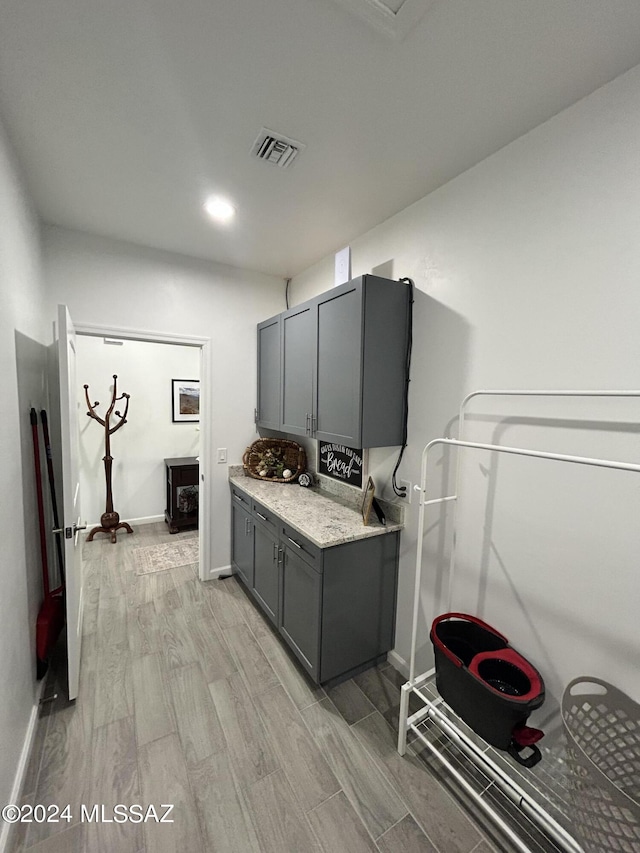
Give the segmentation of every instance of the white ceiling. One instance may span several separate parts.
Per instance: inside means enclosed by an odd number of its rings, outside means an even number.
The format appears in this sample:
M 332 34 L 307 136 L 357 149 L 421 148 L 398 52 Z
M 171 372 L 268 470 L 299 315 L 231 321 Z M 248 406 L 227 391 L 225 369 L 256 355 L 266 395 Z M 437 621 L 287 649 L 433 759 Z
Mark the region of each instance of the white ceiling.
M 640 3 L 636 0 L 424 0 L 428 10 L 403 39 L 394 41 L 353 13 L 351 0 L 23 0 L 2 0 L 0 8 L 0 109 L 44 221 L 266 272 L 290 276 L 335 250 L 640 61 Z M 291 168 L 282 170 L 250 158 L 249 150 L 263 125 L 307 144 Z M 238 208 L 233 226 L 215 227 L 204 216 L 201 205 L 208 193 L 229 195 Z

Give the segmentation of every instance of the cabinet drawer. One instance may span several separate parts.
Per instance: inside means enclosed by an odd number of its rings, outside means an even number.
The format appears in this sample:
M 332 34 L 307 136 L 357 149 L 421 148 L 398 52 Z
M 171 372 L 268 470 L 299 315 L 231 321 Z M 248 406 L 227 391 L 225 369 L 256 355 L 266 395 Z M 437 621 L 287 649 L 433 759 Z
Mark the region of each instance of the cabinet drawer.
M 275 534 L 277 534 L 278 528 L 278 519 L 276 515 L 274 515 L 272 511 L 267 509 L 261 504 L 254 500 L 252 500 L 252 512 L 257 519 L 271 530 Z
M 318 572 L 322 572 L 322 552 L 320 548 L 311 542 L 293 528 L 283 524 L 280 529 L 280 534 L 284 544 L 293 552 L 298 554 L 304 561 Z
M 232 501 L 237 504 L 239 504 L 244 507 L 247 511 L 251 511 L 251 500 L 249 496 L 244 492 L 235 486 L 231 486 L 231 491 Z
M 171 478 L 173 483 L 178 486 L 191 485 L 198 485 L 198 466 L 182 466 L 171 469 Z

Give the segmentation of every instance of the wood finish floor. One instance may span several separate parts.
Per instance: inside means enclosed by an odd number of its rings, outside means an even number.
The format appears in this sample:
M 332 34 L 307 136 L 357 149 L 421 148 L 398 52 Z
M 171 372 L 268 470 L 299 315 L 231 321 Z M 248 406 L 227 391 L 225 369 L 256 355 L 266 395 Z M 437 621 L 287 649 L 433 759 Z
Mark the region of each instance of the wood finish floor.
M 58 689 L 58 700 L 42 707 L 24 790 L 23 803 L 69 805 L 73 822 L 20 824 L 12 850 L 39 853 L 147 853 L 219 851 L 225 853 L 486 853 L 508 850 L 429 758 L 411 749 L 403 759 L 395 751 L 400 677 L 387 663 L 325 692 L 312 684 L 233 578 L 201 584 L 194 565 L 140 576 L 135 573 L 134 547 L 198 535 L 190 532 L 169 536 L 165 524 L 140 526 L 133 535 L 120 535 L 116 546 L 103 537 L 85 545 L 85 616 L 79 699 L 70 704 L 52 666 L 46 693 Z M 89 823 L 80 820 L 80 805 L 104 804 L 109 817 L 115 804 L 174 805 L 174 823 Z M 531 851 L 552 848 L 530 835 Z

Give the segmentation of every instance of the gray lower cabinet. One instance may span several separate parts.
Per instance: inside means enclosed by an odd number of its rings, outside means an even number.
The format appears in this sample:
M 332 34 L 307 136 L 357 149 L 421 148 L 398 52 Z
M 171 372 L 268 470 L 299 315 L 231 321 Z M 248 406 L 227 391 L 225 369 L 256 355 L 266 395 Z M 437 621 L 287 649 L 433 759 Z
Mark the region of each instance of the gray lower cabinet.
M 263 523 L 256 521 L 254 525 L 254 574 L 253 591 L 263 609 L 273 623 L 277 626 L 279 609 L 279 582 L 281 551 L 278 538 Z
M 251 499 L 236 487 L 232 485 L 232 563 L 245 587 L 280 634 L 300 663 L 316 683 L 337 682 L 377 662 L 392 648 L 394 639 L 399 540 L 397 531 L 321 549 L 292 529 L 276 515 Z M 247 543 L 250 548 L 251 567 L 247 566 Z
M 243 493 L 238 490 L 232 489 L 231 516 L 231 557 L 232 563 L 247 586 L 253 587 L 254 579 L 254 555 L 253 532 L 253 522 L 250 499 Z
M 283 550 L 281 597 L 281 616 L 279 628 L 280 632 L 296 656 L 315 681 L 319 681 L 319 671 L 320 627 L 322 596 L 322 575 L 307 564 L 291 546 L 285 546 Z

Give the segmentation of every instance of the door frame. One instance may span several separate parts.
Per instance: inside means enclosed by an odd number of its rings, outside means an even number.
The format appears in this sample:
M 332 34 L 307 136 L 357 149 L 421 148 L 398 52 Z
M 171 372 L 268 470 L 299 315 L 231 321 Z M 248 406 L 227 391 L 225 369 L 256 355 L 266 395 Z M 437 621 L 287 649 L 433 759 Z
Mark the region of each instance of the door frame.
M 211 554 L 212 483 L 211 470 L 211 442 L 212 438 L 211 405 L 212 350 L 210 338 L 184 335 L 108 325 L 100 325 L 73 321 L 76 334 L 97 337 L 113 337 L 136 341 L 197 347 L 201 349 L 201 370 L 200 383 L 203 390 L 200 401 L 199 500 L 199 567 L 198 576 L 201 581 L 210 580 L 212 576 L 210 572 Z

